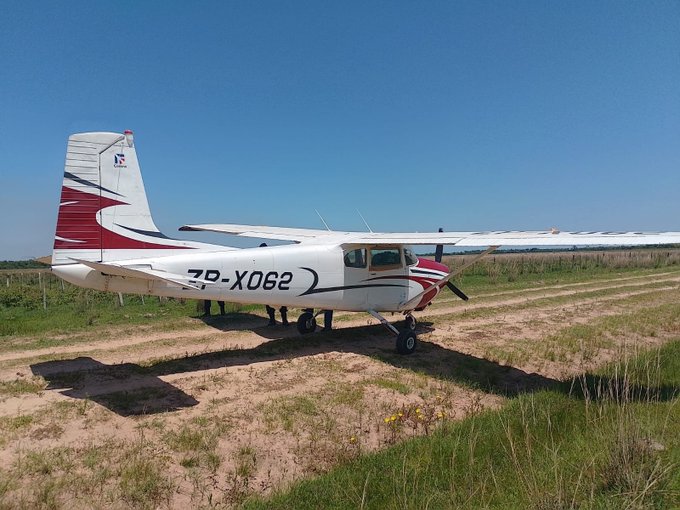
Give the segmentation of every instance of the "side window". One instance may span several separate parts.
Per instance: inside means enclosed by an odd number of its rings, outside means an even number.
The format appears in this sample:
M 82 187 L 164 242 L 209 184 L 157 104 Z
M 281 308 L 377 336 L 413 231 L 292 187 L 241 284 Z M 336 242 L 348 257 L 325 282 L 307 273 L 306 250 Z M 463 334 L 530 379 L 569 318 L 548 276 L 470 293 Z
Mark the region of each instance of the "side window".
M 344 258 L 344 262 L 346 267 L 359 268 L 366 268 L 366 248 L 360 248 L 346 252 Z
M 371 254 L 371 269 L 373 270 L 394 269 L 402 266 L 401 260 L 401 256 L 399 248 L 374 248 L 370 250 Z
M 418 259 L 412 252 L 409 248 L 405 248 L 404 250 L 404 254 L 406 265 L 410 266 L 415 265 L 418 263 Z

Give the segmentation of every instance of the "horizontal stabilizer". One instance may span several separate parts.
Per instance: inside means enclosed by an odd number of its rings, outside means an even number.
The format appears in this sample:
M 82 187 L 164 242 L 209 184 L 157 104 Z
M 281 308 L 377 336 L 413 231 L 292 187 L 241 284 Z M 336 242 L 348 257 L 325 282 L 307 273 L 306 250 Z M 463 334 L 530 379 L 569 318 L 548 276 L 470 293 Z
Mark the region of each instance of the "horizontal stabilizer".
M 155 281 L 162 281 L 173 285 L 201 290 L 201 286 L 213 284 L 215 282 L 193 278 L 188 276 L 175 274 L 160 270 L 151 269 L 150 265 L 145 265 L 125 266 L 113 263 L 101 263 L 89 261 L 73 259 L 77 262 L 108 275 Z

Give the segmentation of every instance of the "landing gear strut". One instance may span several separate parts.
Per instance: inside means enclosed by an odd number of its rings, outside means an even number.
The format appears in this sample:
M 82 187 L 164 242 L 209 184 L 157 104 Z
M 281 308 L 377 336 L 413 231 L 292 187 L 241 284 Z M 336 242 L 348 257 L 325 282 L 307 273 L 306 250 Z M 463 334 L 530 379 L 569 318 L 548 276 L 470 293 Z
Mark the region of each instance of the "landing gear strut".
M 414 317 L 410 314 L 407 314 L 406 319 L 406 327 L 404 330 L 400 331 L 377 312 L 373 310 L 369 310 L 368 312 L 377 319 L 390 331 L 396 335 L 396 349 L 398 353 L 406 355 L 414 352 L 417 346 L 417 339 L 415 331 L 416 322 Z
M 413 331 L 415 331 L 417 323 L 415 317 L 411 314 L 407 314 L 405 317 L 405 323 L 406 329 Z

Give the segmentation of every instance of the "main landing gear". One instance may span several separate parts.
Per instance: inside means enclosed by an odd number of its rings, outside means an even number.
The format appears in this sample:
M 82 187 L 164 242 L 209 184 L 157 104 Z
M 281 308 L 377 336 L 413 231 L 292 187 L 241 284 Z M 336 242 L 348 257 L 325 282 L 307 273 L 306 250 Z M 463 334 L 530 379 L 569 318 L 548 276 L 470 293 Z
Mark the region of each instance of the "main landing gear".
M 306 311 L 300 315 L 297 322 L 297 328 L 301 335 L 312 333 L 316 330 L 317 324 L 315 316 L 312 311 Z
M 369 310 L 368 312 L 377 319 L 390 331 L 396 335 L 396 349 L 399 354 L 412 354 L 415 350 L 417 346 L 417 339 L 415 331 L 416 325 L 416 320 L 410 313 L 406 315 L 405 323 L 406 327 L 401 331 L 400 331 L 377 312 L 373 310 Z
M 406 355 L 413 353 L 417 346 L 417 337 L 415 332 L 416 326 L 416 320 L 411 313 L 407 313 L 405 317 L 405 326 L 401 331 L 374 310 L 370 310 L 367 312 L 377 319 L 391 332 L 396 335 L 396 349 L 398 353 Z M 316 315 L 322 312 L 315 313 L 310 309 L 306 309 L 299 317 L 297 323 L 297 328 L 300 334 L 304 335 L 312 333 L 317 329 Z

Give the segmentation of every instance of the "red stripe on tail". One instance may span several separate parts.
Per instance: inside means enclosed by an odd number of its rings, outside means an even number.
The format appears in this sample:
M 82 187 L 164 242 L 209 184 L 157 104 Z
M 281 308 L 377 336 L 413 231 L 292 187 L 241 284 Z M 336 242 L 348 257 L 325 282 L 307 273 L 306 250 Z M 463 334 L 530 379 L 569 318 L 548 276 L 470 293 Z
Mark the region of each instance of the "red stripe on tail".
M 63 186 L 56 230 L 56 235 L 62 239 L 55 239 L 54 249 L 178 249 L 189 248 L 182 246 L 172 246 L 143 241 L 123 236 L 102 227 L 97 220 L 97 213 L 101 210 L 109 207 L 129 204 L 105 197 L 87 193 Z

